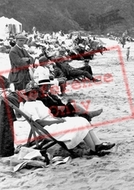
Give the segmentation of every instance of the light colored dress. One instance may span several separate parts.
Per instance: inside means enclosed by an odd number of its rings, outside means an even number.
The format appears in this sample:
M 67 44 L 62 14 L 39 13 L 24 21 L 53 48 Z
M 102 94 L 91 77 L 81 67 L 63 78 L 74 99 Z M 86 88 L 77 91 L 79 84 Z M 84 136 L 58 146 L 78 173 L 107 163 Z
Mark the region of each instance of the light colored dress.
M 85 137 L 91 128 L 88 121 L 85 118 L 77 116 L 78 117 L 67 117 L 63 118 L 67 121 L 58 124 L 56 123 L 49 126 L 47 125 L 43 127 L 56 139 L 65 143 L 69 150 L 75 147 L 81 142 L 82 142 Z M 37 100 L 35 101 L 26 102 L 24 105 L 23 110 L 27 115 L 29 115 L 35 122 L 37 119 L 48 120 L 53 120 L 55 119 L 50 112 L 49 108 L 46 107 L 41 101 Z

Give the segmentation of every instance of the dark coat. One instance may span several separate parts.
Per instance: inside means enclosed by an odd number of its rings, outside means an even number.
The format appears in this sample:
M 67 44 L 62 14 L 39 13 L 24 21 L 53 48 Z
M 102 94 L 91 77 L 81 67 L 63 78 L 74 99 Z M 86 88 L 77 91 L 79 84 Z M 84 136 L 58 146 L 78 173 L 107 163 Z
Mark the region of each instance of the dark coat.
M 50 109 L 52 114 L 56 117 L 64 117 L 68 116 L 71 117 L 75 116 L 76 112 L 76 111 L 72 104 L 68 101 L 68 103 L 66 104 L 63 103 L 60 98 L 57 97 L 59 96 L 53 95 L 50 93 L 46 95 L 41 93 L 40 91 L 39 94 L 38 100 L 41 100 L 45 106 L 46 106 Z M 90 115 L 86 114 L 87 113 L 79 114 L 77 112 L 77 116 L 78 115 L 85 118 L 86 119 L 87 119 L 90 123 L 91 119 Z M 58 106 L 63 106 L 65 108 L 63 112 L 61 112 L 58 108 Z
M 41 93 L 40 91 L 39 94 L 38 100 L 41 100 L 45 106 L 46 106 L 50 109 L 52 114 L 56 117 L 63 117 L 70 116 L 74 116 L 75 112 L 75 110 L 71 104 L 70 103 L 66 104 L 63 103 L 60 98 L 57 97 L 59 96 L 53 95 L 50 93 L 46 95 Z M 58 108 L 58 106 L 62 106 L 66 108 L 65 109 L 64 112 L 61 112 Z
M 16 111 L 15 113 L 12 107 L 11 107 L 2 100 L 1 99 L 0 110 L 0 157 L 4 157 L 11 156 L 14 154 L 14 121 L 16 121 L 16 116 L 18 116 L 18 114 Z M 19 107 L 19 103 L 24 100 L 21 98 L 19 98 L 18 94 L 16 92 L 12 92 L 6 97 L 7 99 L 8 100 L 16 106 Z
M 23 49 L 20 49 L 16 44 L 11 50 L 9 54 L 10 61 L 11 65 L 11 70 L 9 74 L 8 81 L 9 79 L 9 83 L 14 83 L 15 87 L 15 89 L 20 90 L 25 89 L 26 84 L 31 80 L 30 77 L 29 71 L 28 67 L 29 65 L 34 63 L 34 59 L 30 56 L 26 50 L 25 49 L 21 50 Z M 28 62 L 26 62 L 21 58 L 23 58 L 26 57 L 30 58 Z
M 0 106 L 0 155 L 1 157 L 12 156 L 14 153 L 14 135 L 13 122 L 16 120 L 15 117 L 13 110 L 13 109 L 6 105 L 4 101 L 2 99 Z

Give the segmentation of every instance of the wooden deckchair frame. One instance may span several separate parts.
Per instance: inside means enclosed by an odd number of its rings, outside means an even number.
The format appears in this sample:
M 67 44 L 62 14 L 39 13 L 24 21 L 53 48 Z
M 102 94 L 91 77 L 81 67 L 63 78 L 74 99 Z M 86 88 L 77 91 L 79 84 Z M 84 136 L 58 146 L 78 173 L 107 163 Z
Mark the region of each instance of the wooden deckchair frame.
M 26 120 L 30 125 L 31 128 L 30 131 L 27 141 L 26 146 L 28 146 L 29 148 L 31 141 L 32 143 L 34 139 L 34 141 L 37 149 L 43 148 L 41 149 L 45 150 L 51 147 L 56 144 L 58 144 L 66 150 L 73 156 L 73 151 L 68 149 L 64 143 L 65 142 L 58 141 L 48 133 L 48 131 L 46 130 L 39 124 L 31 118 L 28 116 L 16 106 L 10 101 L 9 102 L 8 97 L 5 97 L 1 96 L 1 99 L 9 106 L 17 112 L 26 119 Z M 42 144 L 39 144 L 40 140 L 41 140 L 45 139 L 43 140 L 47 139 L 48 140 L 47 144 L 44 145 L 42 141 Z M 32 135 L 35 138 L 33 139 L 32 140 Z M 39 136 L 36 135 L 38 134 Z

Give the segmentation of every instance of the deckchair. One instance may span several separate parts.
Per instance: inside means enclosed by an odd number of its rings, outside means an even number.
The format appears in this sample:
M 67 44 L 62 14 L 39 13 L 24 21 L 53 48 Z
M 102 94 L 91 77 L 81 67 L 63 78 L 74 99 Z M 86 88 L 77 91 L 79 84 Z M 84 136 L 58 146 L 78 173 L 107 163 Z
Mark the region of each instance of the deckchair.
M 39 124 L 27 115 L 15 105 L 6 97 L 1 96 L 1 98 L 5 103 L 22 116 L 23 116 L 30 125 L 31 128 L 30 131 L 27 141 L 28 142 L 24 145 L 28 147 L 35 145 L 35 147 L 33 148 L 40 149 L 41 152 L 45 151 L 49 148 L 56 144 L 60 144 L 59 145 L 70 153 L 72 157 L 74 157 L 73 152 L 72 150 L 68 149 L 64 143 L 65 142 L 58 141 L 48 133 L 48 131 L 46 130 Z

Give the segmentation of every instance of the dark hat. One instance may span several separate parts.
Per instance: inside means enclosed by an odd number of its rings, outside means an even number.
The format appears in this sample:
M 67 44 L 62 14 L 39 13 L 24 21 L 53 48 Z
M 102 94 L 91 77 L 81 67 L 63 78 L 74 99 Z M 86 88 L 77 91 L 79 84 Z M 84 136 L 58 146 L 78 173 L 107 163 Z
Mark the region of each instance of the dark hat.
M 33 81 L 30 81 L 26 86 L 24 94 L 26 95 L 27 93 L 33 90 L 39 90 L 39 87 L 37 83 Z
M 44 63 L 45 66 L 48 62 L 48 58 L 44 55 L 45 56 L 41 56 L 39 59 L 39 63 Z
M 42 49 L 42 51 L 45 51 L 47 49 L 46 46 L 43 46 Z
M 25 35 L 21 34 L 17 34 L 16 36 L 16 40 L 17 39 L 27 40 L 27 37 Z
M 89 59 L 84 59 L 84 62 L 89 62 Z

